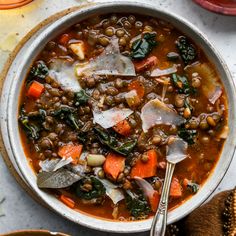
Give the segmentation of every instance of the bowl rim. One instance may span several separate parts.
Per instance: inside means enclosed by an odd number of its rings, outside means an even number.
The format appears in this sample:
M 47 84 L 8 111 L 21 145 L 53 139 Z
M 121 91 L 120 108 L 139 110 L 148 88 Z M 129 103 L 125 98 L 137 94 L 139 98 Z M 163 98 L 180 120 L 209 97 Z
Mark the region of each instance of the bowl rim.
M 53 235 L 58 236 L 70 236 L 70 235 L 59 232 L 54 232 L 46 230 L 40 229 L 27 229 L 23 230 L 23 229 L 21 230 L 17 230 L 9 232 L 4 234 L 6 236 L 22 236 L 23 233 L 33 233 L 35 235 L 39 233 L 44 236 L 48 235 L 55 236 Z
M 192 0 L 196 3 L 202 7 L 208 10 L 213 12 L 218 13 L 225 15 L 232 16 L 236 16 L 236 5 L 235 3 L 235 7 L 228 7 L 220 6 L 219 4 L 211 2 L 212 1 L 204 0 Z
M 12 125 L 16 120 L 14 115 L 16 111 L 13 108 L 15 103 L 14 94 L 5 98 L 5 109 L 7 110 L 6 123 L 1 118 L 1 127 L 3 133 L 3 124 L 8 124 L 7 125 L 7 135 L 3 136 L 4 139 L 8 139 L 10 142 L 10 147 L 8 147 L 7 151 L 15 156 L 17 164 L 22 174 L 37 196 L 51 208 L 59 214 L 75 222 L 90 228 L 109 232 L 126 233 L 130 233 L 146 231 L 150 229 L 151 219 L 143 221 L 129 222 L 121 222 L 109 221 L 89 216 L 83 213 L 78 213 L 79 217 L 75 219 L 75 211 L 67 208 L 54 197 L 50 196 L 36 187 L 35 174 L 33 178 L 31 173 L 28 172 L 30 168 L 24 154 L 20 149 L 20 153 L 24 156 L 23 161 L 19 156 L 18 150 L 16 150 L 18 138 L 16 141 L 15 139 L 17 135 L 16 131 Z M 201 41 L 209 51 L 213 55 L 221 70 L 230 86 L 230 96 L 236 98 L 234 86 L 231 76 L 225 64 L 219 55 L 213 47 L 199 31 L 195 26 L 183 19 L 173 14 L 154 7 L 153 5 L 145 4 L 140 5 L 138 2 L 125 2 L 120 2 L 102 3 L 92 6 L 86 7 L 79 11 L 72 12 L 53 23 L 46 29 L 40 33 L 41 39 L 39 36 L 32 44 L 33 48 L 34 48 L 42 43 L 42 36 L 44 41 L 48 41 L 48 37 L 64 24 L 74 20 L 79 17 L 84 16 L 85 19 L 95 13 L 102 14 L 105 10 L 108 12 L 114 11 L 119 12 L 139 13 L 137 11 L 144 10 L 144 9 L 150 13 L 145 15 L 156 14 L 163 16 L 157 18 L 168 18 L 168 21 L 176 21 L 181 25 L 187 28 L 192 33 L 198 36 Z M 188 209 L 181 213 L 181 218 L 183 217 L 206 200 L 206 199 L 219 184 L 226 172 L 231 162 L 235 150 L 236 140 L 232 138 L 231 143 L 232 149 L 229 158 L 222 167 L 223 169 L 214 184 L 210 189 L 206 190 L 202 197 L 196 201 L 191 197 L 192 201 L 188 200 L 187 202 Z M 15 74 L 16 77 L 21 78 L 19 76 L 25 73 L 24 69 L 29 66 L 29 62 L 33 60 L 28 58 L 36 53 L 29 48 L 25 57 Z M 180 219 L 178 209 L 183 209 L 184 204 L 169 213 L 168 223 L 172 223 L 175 220 Z M 13 80 L 10 86 L 10 92 L 15 91 L 17 87 L 16 84 L 17 80 Z M 236 111 L 236 104 L 231 104 L 233 107 L 232 111 Z M 233 127 L 233 131 L 232 134 L 236 133 L 236 128 Z M 126 6 L 126 10 L 122 9 Z M 127 224 L 127 228 L 123 226 Z M 32 178 L 30 180 L 30 174 Z

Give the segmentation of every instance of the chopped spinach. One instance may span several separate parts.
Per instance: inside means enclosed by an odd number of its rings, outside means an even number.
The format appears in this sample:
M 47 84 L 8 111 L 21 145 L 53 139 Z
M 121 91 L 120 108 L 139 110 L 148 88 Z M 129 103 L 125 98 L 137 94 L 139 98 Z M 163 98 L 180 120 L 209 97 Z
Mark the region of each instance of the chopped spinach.
M 172 81 L 175 87 L 178 89 L 178 93 L 185 94 L 187 95 L 196 93 L 195 87 L 194 89 L 193 87 L 189 85 L 187 78 L 188 77 L 178 75 L 174 73 L 171 78 L 172 78 Z
M 74 105 L 77 106 L 83 105 L 87 103 L 89 98 L 89 97 L 83 89 L 80 91 L 75 93 L 74 101 Z
M 128 141 L 124 143 L 119 142 L 115 137 L 111 135 L 106 131 L 99 128 L 94 128 L 95 133 L 99 141 L 103 144 L 107 146 L 114 151 L 120 154 L 127 156 L 133 149 L 136 145 L 136 141 Z
M 145 33 L 143 37 L 139 39 L 134 42 L 133 43 L 131 47 L 131 52 L 130 56 L 134 59 L 139 59 L 137 60 L 143 59 L 148 55 L 157 44 L 156 38 L 156 34 L 154 33 Z
M 31 80 L 38 78 L 39 79 L 46 79 L 44 78 L 48 75 L 49 71 L 48 67 L 46 65 L 43 61 L 37 61 L 35 65 L 31 68 L 28 79 Z
M 35 140 L 39 139 L 39 133 L 40 129 L 37 125 L 32 123 L 32 122 L 29 121 L 29 117 L 27 116 L 25 111 L 23 107 L 21 110 L 21 112 L 19 117 L 19 121 L 24 129 L 27 135 L 30 139 Z
M 191 182 L 190 181 L 187 185 L 188 190 L 190 190 L 193 194 L 194 192 L 194 194 L 198 192 L 199 188 L 199 185 L 195 183 Z
M 75 185 L 75 192 L 78 197 L 84 199 L 89 200 L 100 197 L 104 196 L 105 192 L 105 188 L 102 183 L 102 182 L 97 179 L 98 178 L 92 177 L 87 177 L 78 181 Z M 88 180 L 91 183 L 92 187 L 91 191 L 84 188 L 84 183 L 85 185 Z
M 190 145 L 194 144 L 195 142 L 195 138 L 197 134 L 197 130 L 189 130 L 184 127 L 180 127 L 178 131 L 178 136 L 188 143 Z
M 167 58 L 169 61 L 173 61 L 174 62 L 178 60 L 179 58 L 179 54 L 175 52 L 170 52 L 167 54 Z
M 62 105 L 58 110 L 54 111 L 52 115 L 62 120 L 63 120 L 69 125 L 73 128 L 77 130 L 81 127 L 82 123 L 79 119 L 77 119 L 74 113 L 74 109 L 71 107 L 64 105 Z
M 180 53 L 181 57 L 185 64 L 186 65 L 192 63 L 197 56 L 197 52 L 195 48 L 188 39 L 184 36 L 180 36 L 176 42 L 176 45 Z
M 144 194 L 135 194 L 130 192 L 126 194 L 125 202 L 128 210 L 129 210 L 131 215 L 135 217 L 145 216 L 149 214 L 151 210 L 149 205 L 147 201 L 143 195 Z

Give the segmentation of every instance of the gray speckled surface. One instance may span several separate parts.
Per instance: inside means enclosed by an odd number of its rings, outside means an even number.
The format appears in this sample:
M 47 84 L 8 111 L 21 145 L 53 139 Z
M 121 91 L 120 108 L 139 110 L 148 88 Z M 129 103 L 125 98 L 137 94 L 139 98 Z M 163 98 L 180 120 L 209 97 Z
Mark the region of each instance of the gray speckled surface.
M 21 229 L 40 228 L 56 231 L 61 231 L 73 235 L 93 236 L 91 235 L 103 236 L 107 235 L 114 236 L 115 234 L 96 232 L 74 224 L 68 221 L 39 205 L 26 194 L 11 175 L 8 170 L 2 159 L 0 157 L 0 196 L 7 198 L 1 207 L 5 215 L 0 218 L 0 234 L 13 230 Z M 194 4 L 191 0 L 142 0 L 150 3 L 178 14 L 184 17 L 197 26 L 202 32 L 206 34 L 216 47 L 221 54 L 228 65 L 235 80 L 236 78 L 236 17 L 228 17 L 214 14 L 202 9 Z M 39 22 L 52 14 L 68 7 L 80 4 L 85 1 L 69 0 L 36 0 L 27 6 L 15 10 L 5 11 L 0 11 L 0 71 L 10 51 L 19 40 L 34 26 Z M 218 188 L 215 193 L 222 190 L 231 188 L 236 185 L 236 160 L 235 157 L 224 179 Z M 12 43 L 6 46 L 3 41 L 11 39 Z M 148 235 L 148 233 L 136 234 L 138 236 Z

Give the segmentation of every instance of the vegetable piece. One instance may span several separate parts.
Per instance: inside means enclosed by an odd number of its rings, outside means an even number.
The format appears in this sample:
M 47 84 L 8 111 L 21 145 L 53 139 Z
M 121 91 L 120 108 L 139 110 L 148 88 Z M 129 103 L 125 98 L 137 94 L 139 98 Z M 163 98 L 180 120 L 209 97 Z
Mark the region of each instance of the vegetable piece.
M 74 113 L 75 111 L 74 109 L 66 105 L 61 105 L 61 107 L 57 110 L 54 111 L 52 115 L 61 120 L 63 120 L 69 125 L 73 128 L 77 130 L 79 130 L 82 125 L 82 121 L 76 118 Z
M 131 57 L 134 59 L 139 59 L 137 60 L 143 59 L 148 55 L 157 44 L 156 38 L 156 34 L 154 33 L 145 33 L 142 38 L 138 39 L 132 43 L 131 50 Z
M 89 154 L 87 157 L 87 163 L 90 167 L 91 166 L 95 167 L 100 166 L 104 163 L 106 159 L 104 155 L 94 154 Z
M 150 57 L 146 58 L 148 59 L 143 59 L 142 61 L 138 61 L 134 62 L 134 64 L 136 72 L 140 72 L 148 70 L 153 67 L 157 64 L 158 60 L 156 56 L 152 56 Z
M 194 144 L 195 142 L 196 137 L 197 133 L 197 130 L 189 130 L 187 129 L 183 126 L 181 126 L 178 131 L 178 136 L 188 143 L 190 145 Z
M 34 79 L 45 79 L 45 78 L 48 74 L 49 73 L 49 69 L 48 68 L 44 62 L 45 61 L 37 61 L 35 65 L 31 68 L 29 75 L 27 79 L 27 81 L 30 81 Z
M 125 94 L 125 98 L 127 103 L 129 106 L 129 107 L 133 108 L 138 106 L 139 104 L 140 106 L 141 101 L 136 91 L 137 90 L 131 90 L 131 91 Z
M 60 197 L 60 199 L 64 204 L 73 209 L 75 207 L 75 203 L 74 200 L 73 200 L 70 198 L 62 194 Z
M 126 199 L 125 200 L 127 208 L 130 211 L 131 215 L 137 218 L 137 217 L 146 216 L 150 213 L 150 209 L 149 205 L 147 201 L 141 192 L 136 194 L 131 192 L 132 191 L 127 191 Z
M 28 96 L 34 98 L 34 99 L 38 99 L 41 95 L 43 92 L 45 88 L 44 88 L 43 84 L 40 83 L 36 81 L 33 81 L 30 86 L 27 93 Z
M 159 124 L 176 125 L 180 125 L 184 123 L 185 119 L 177 114 L 175 111 L 170 108 L 164 103 L 162 102 L 158 99 L 153 99 L 155 100 L 151 100 L 142 107 L 141 113 L 142 127 L 144 132 L 146 132 L 152 127 Z
M 155 77 L 166 76 L 174 73 L 177 72 L 177 68 L 174 64 L 174 66 L 167 68 L 162 70 L 162 69 L 157 68 L 152 71 L 150 76 L 153 77 Z
M 172 74 L 172 81 L 175 87 L 178 89 L 178 93 L 182 94 L 186 94 L 187 95 L 196 93 L 196 89 L 189 85 L 187 78 L 188 77 L 182 76 L 180 76 L 176 74 Z
M 125 157 L 122 156 L 117 154 L 111 153 L 109 153 L 106 158 L 106 160 L 103 167 L 105 173 L 110 176 L 115 180 L 116 180 L 119 174 L 124 171 L 125 165 Z
M 132 168 L 130 174 L 131 178 L 139 177 L 142 178 L 147 178 L 155 176 L 156 174 L 158 162 L 158 158 L 156 150 L 152 149 L 153 150 L 148 150 L 146 154 L 148 156 L 148 160 L 147 162 L 143 162 L 140 158 L 136 163 Z
M 97 137 L 100 142 L 108 147 L 112 150 L 122 155 L 123 155 L 127 156 L 134 148 L 136 145 L 136 141 L 132 140 L 128 141 L 124 143 L 118 142 L 118 140 L 107 132 L 99 128 L 94 128 L 95 133 Z
M 61 188 L 65 188 L 70 186 L 76 182 L 80 179 L 81 179 L 81 176 L 69 170 L 64 168 L 63 168 L 58 169 L 58 170 L 50 172 L 44 172 L 46 171 L 40 172 L 37 176 L 37 184 L 39 188 L 51 188 L 56 189 Z
M 78 181 L 75 185 L 75 192 L 78 197 L 83 199 L 90 200 L 96 198 L 98 198 L 104 196 L 105 192 L 105 188 L 101 182 L 101 181 L 94 177 L 87 177 Z M 88 183 L 92 186 L 91 190 L 86 189 L 85 190 L 84 185 Z
M 151 184 L 147 181 L 139 177 L 135 177 L 135 180 L 138 185 L 142 190 L 143 191 L 145 196 L 149 201 L 151 208 L 151 209 L 154 213 L 157 209 L 159 203 L 160 197 L 158 192 L 154 190 Z
M 73 53 L 77 55 L 79 60 L 84 60 L 85 58 L 84 49 L 85 51 L 84 47 L 84 43 L 81 41 L 82 42 L 78 42 L 70 44 L 69 47 L 73 52 Z
M 167 58 L 170 62 L 171 61 L 175 62 L 176 61 L 180 58 L 178 53 L 174 52 L 170 52 L 167 54 Z
M 194 183 L 190 181 L 188 181 L 187 186 L 186 186 L 189 191 L 194 194 L 196 194 L 198 191 L 200 186 L 196 183 Z
M 65 45 L 69 42 L 70 38 L 70 35 L 68 34 L 63 34 L 59 39 L 59 43 L 63 45 Z
M 93 122 L 98 124 L 104 128 L 106 128 L 104 129 L 110 128 L 116 125 L 121 121 L 122 121 L 132 114 L 134 112 L 130 109 L 126 108 L 111 108 L 111 109 L 104 111 L 96 111 L 98 110 L 93 111 L 93 115 L 94 117 Z
M 120 121 L 117 125 L 116 124 L 113 128 L 116 132 L 124 136 L 129 136 L 131 132 L 131 127 L 128 121 L 126 120 L 122 120 L 124 121 Z
M 137 80 L 133 80 L 130 84 L 129 82 L 128 89 L 130 91 L 135 90 L 140 99 L 142 99 L 145 94 L 145 88 L 142 82 L 141 82 Z
M 40 166 L 42 171 L 48 172 L 52 172 L 57 170 L 71 163 L 73 160 L 70 156 L 69 158 L 65 158 L 59 159 L 60 158 L 54 159 L 47 159 L 43 161 L 41 161 L 39 162 L 39 166 Z
M 39 139 L 40 136 L 39 135 L 40 128 L 36 125 L 32 123 L 29 121 L 29 117 L 26 114 L 24 108 L 22 108 L 21 111 L 19 118 L 19 122 L 20 122 L 27 135 L 27 137 L 33 140 L 35 140 Z
M 75 106 L 79 106 L 82 105 L 87 104 L 88 100 L 89 100 L 89 96 L 86 94 L 85 90 L 81 89 L 83 90 L 79 90 L 81 91 L 75 93 L 74 100 L 74 104 Z
M 63 158 L 71 158 L 73 159 L 72 163 L 75 165 L 78 164 L 79 159 L 82 152 L 83 145 L 78 145 L 69 144 L 65 145 L 59 148 L 58 155 Z
M 170 196 L 174 198 L 177 198 L 182 197 L 182 189 L 178 179 L 174 177 L 172 180 L 170 190 Z
M 186 65 L 191 63 L 195 60 L 197 56 L 197 52 L 193 44 L 191 44 L 189 40 L 184 36 L 180 36 L 177 40 L 176 42 L 176 46 L 180 53 L 181 57 L 185 64 Z

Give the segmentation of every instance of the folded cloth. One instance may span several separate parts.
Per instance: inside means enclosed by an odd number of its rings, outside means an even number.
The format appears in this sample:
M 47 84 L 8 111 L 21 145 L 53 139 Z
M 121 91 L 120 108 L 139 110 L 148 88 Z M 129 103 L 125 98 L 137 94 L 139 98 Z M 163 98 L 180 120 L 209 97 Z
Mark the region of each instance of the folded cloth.
M 166 235 L 169 236 L 236 236 L 236 189 L 233 190 L 225 191 L 218 194 L 214 197 L 207 203 L 203 205 L 195 210 L 189 215 L 182 220 L 172 225 L 168 226 Z

